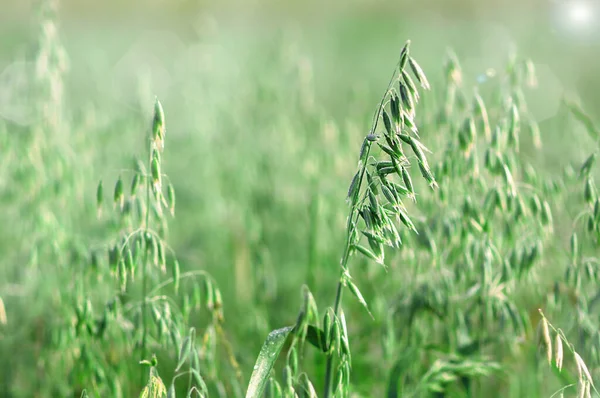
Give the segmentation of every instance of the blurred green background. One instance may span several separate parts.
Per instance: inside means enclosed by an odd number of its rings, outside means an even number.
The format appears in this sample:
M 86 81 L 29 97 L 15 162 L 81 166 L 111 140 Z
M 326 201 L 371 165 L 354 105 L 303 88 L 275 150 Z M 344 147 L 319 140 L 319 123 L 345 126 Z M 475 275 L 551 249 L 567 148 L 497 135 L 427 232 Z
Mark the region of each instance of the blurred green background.
M 35 332 L 60 312 L 55 290 L 71 285 L 75 277 L 63 269 L 69 264 L 42 264 L 34 270 L 26 266 L 37 240 L 74 236 L 85 246 L 98 240 L 94 202 L 97 181 L 101 179 L 110 187 L 122 170 L 130 166 L 132 156 L 145 153 L 143 142 L 156 94 L 166 110 L 167 135 L 164 167 L 178 193 L 176 217 L 170 221 L 170 242 L 185 269 L 206 269 L 214 276 L 223 293 L 226 318 L 242 369 L 248 373 L 268 331 L 294 322 L 300 302 L 300 285 L 308 282 L 322 305 L 331 305 L 344 230 L 346 189 L 354 172 L 357 151 L 403 43 L 410 38 L 413 52 L 434 85 L 440 81 L 446 49 L 453 48 L 462 63 L 467 86 L 476 84 L 489 68 L 501 69 L 513 49 L 535 62 L 541 87 L 529 100 L 549 147 L 547 155 L 560 157 L 566 140 L 573 144 L 569 150 L 577 159 L 587 155 L 588 148 L 573 145 L 579 140 L 565 132 L 545 136 L 544 126 L 553 124 L 562 95 L 577 95 L 593 116 L 599 117 L 600 6 L 593 4 L 589 23 L 575 20 L 560 1 L 329 1 L 126 1 L 62 1 L 59 6 L 57 32 L 68 57 L 60 98 L 65 126 L 48 132 L 48 139 L 62 160 L 42 172 L 48 183 L 62 182 L 69 186 L 42 209 L 36 196 L 36 183 L 20 185 L 16 162 L 40 148 L 24 147 L 18 156 L 4 157 L 2 213 L 0 217 L 0 296 L 5 301 L 8 323 L 5 328 L 0 381 L 6 396 L 28 396 L 44 383 L 31 387 L 31 379 L 63 377 L 59 368 L 36 364 L 44 344 Z M 39 124 L 32 110 L 32 78 L 41 29 L 34 2 L 7 1 L 0 12 L 0 120 L 10 135 L 26 134 L 27 129 Z M 41 222 L 54 225 L 46 235 L 33 228 Z M 318 219 L 311 219 L 311 203 L 318 197 Z M 311 266 L 319 277 L 311 281 Z

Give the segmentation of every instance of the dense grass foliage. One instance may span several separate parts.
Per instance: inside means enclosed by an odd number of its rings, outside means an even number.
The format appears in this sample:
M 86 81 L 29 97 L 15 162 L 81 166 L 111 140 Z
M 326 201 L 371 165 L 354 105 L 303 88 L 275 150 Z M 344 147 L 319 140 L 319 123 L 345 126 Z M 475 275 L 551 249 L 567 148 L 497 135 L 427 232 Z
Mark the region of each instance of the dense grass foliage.
M 354 49 L 343 50 L 343 59 L 334 59 L 325 49 L 337 47 L 333 38 L 315 53 L 304 52 L 297 35 L 274 38 L 233 36 L 212 40 L 216 34 L 207 28 L 198 42 L 182 49 L 163 32 L 152 37 L 152 52 L 157 58 L 177 55 L 169 71 L 139 63 L 144 50 L 123 58 L 108 77 L 101 59 L 91 60 L 88 73 L 70 69 L 71 54 L 60 38 L 54 1 L 41 7 L 36 49 L 16 69 L 27 84 L 9 86 L 21 101 L 12 108 L 0 108 L 0 250 L 0 395 L 10 397 L 53 396 L 352 397 L 511 397 L 595 396 L 600 366 L 599 280 L 600 204 L 596 183 L 600 128 L 593 114 L 571 93 L 563 95 L 525 53 L 507 52 L 486 71 L 467 71 L 455 51 L 429 47 L 394 36 L 393 47 L 372 44 L 367 55 L 389 54 L 359 69 L 365 79 L 351 82 L 348 64 L 358 59 Z M 336 32 L 352 34 L 343 23 Z M 99 97 L 86 96 L 90 86 Z

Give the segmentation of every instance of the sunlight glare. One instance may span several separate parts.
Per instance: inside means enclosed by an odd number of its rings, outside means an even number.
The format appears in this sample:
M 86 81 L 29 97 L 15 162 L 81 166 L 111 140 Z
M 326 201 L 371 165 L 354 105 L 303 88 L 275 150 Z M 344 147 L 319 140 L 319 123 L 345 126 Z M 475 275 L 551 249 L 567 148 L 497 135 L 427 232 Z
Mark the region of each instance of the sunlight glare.
M 587 2 L 581 1 L 571 1 L 568 5 L 569 9 L 568 11 L 569 17 L 571 21 L 577 24 L 585 24 L 589 23 L 592 19 L 593 13 L 589 5 Z

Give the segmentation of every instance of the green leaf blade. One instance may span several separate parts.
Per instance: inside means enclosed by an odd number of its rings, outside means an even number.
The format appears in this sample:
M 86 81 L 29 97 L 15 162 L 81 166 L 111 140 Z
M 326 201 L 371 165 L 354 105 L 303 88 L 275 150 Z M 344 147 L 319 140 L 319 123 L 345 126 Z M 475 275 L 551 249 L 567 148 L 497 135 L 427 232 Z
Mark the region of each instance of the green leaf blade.
M 257 398 L 261 397 L 269 379 L 271 371 L 287 338 L 292 331 L 294 327 L 285 327 L 273 331 L 269 334 L 259 354 L 251 376 L 246 395 L 246 398 Z

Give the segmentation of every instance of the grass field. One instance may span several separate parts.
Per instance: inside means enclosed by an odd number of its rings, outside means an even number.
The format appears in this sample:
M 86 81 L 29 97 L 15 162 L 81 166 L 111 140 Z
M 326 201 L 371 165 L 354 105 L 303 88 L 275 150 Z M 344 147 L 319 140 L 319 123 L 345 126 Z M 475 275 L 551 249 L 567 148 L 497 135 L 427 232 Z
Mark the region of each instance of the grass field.
M 50 0 L 30 8 L 15 2 L 0 19 L 0 353 L 0 396 L 13 397 L 247 396 L 294 397 L 553 397 L 597 396 L 600 361 L 599 284 L 600 200 L 596 186 L 600 118 L 599 105 L 600 30 L 557 2 L 508 2 L 497 5 L 466 1 L 307 3 L 270 2 L 206 4 L 87 4 L 64 1 L 57 11 Z

